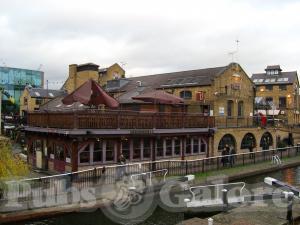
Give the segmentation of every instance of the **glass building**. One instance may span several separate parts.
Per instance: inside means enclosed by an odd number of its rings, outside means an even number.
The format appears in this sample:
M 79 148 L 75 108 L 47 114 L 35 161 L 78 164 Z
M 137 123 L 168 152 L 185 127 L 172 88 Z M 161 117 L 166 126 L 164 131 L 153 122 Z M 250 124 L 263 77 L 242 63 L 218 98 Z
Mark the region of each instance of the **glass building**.
M 11 112 L 18 113 L 19 111 L 20 101 L 20 97 L 26 85 L 30 85 L 33 87 L 38 87 L 42 88 L 44 84 L 44 72 L 40 71 L 25 69 L 5 67 L 0 67 L 0 87 L 3 88 L 2 101 L 2 111 L 5 115 Z M 13 104 L 9 99 L 10 95 L 14 100 Z

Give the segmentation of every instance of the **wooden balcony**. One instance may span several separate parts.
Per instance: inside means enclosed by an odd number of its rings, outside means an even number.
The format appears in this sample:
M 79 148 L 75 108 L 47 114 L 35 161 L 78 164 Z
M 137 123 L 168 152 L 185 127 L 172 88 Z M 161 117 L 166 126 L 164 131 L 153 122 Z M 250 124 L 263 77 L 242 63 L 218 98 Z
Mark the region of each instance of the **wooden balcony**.
M 202 114 L 174 113 L 154 113 L 144 112 L 122 111 L 108 111 L 88 110 L 90 111 L 70 112 L 33 112 L 28 114 L 27 122 L 28 126 L 36 127 L 70 129 L 154 129 L 152 128 L 163 129 L 188 128 L 211 128 L 215 126 L 215 118 L 210 116 L 205 116 Z

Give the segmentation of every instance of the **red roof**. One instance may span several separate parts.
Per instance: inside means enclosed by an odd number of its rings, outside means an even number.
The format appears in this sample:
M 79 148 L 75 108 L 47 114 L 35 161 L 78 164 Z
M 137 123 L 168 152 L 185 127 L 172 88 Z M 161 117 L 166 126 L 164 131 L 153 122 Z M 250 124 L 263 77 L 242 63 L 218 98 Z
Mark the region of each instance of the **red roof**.
M 132 98 L 133 99 L 137 100 L 141 100 L 145 102 L 150 102 L 160 104 L 182 104 L 184 103 L 183 99 L 180 98 L 172 94 L 170 94 L 162 90 L 155 90 L 155 91 L 144 93 Z
M 101 104 L 103 104 L 108 107 L 113 108 L 117 108 L 119 105 L 118 101 L 113 98 L 106 93 L 100 86 L 98 83 L 91 79 L 90 79 L 71 93 L 71 94 L 68 95 L 62 100 L 63 104 L 71 105 L 75 102 L 79 102 L 85 105 L 93 106 L 91 105 L 97 106 Z

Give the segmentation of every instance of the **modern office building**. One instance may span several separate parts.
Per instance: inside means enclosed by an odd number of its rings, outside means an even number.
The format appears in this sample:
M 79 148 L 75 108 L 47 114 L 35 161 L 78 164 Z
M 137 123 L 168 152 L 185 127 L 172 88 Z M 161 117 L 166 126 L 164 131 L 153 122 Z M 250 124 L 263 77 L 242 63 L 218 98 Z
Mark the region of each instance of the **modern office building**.
M 2 99 L 2 111 L 4 114 L 8 114 L 12 112 L 17 113 L 19 112 L 20 102 L 20 97 L 25 88 L 26 85 L 30 85 L 33 87 L 42 88 L 44 84 L 44 72 L 35 70 L 24 69 L 18 68 L 4 67 L 0 67 L 0 86 L 3 90 Z

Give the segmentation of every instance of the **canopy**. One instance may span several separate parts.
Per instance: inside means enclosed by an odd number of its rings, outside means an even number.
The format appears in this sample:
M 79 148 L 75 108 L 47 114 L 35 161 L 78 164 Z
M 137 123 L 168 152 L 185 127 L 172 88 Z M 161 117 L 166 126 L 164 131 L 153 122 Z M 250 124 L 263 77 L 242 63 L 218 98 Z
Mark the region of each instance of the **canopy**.
M 103 104 L 108 107 L 113 108 L 117 108 L 119 105 L 118 101 L 113 98 L 106 93 L 100 86 L 98 83 L 91 79 L 87 81 L 86 82 L 64 98 L 62 99 L 63 104 L 70 105 L 74 103 L 75 102 L 79 102 L 85 105 L 89 105 L 90 106 L 92 105 L 97 106 L 101 104 Z
M 146 102 L 150 102 L 160 104 L 180 104 L 184 103 L 183 99 L 176 96 L 172 94 L 170 94 L 162 90 L 155 90 L 155 91 L 144 93 L 132 98 L 132 99 L 139 100 Z

